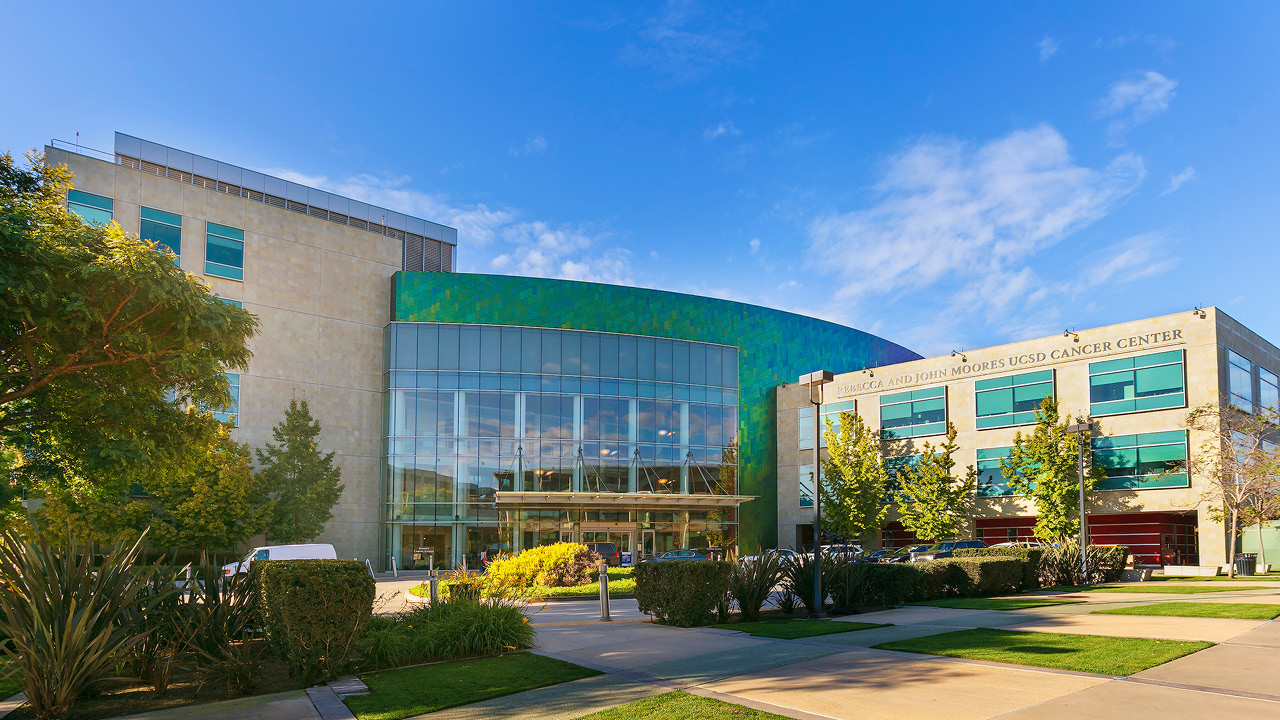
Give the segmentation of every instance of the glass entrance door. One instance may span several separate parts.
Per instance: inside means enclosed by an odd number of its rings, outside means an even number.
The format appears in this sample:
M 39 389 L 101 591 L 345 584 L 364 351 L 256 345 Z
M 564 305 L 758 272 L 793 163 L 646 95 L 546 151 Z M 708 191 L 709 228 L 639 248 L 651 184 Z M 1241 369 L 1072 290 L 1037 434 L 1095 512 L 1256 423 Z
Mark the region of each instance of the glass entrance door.
M 641 559 L 652 557 L 655 553 L 655 531 L 651 529 L 641 531 L 640 554 Z

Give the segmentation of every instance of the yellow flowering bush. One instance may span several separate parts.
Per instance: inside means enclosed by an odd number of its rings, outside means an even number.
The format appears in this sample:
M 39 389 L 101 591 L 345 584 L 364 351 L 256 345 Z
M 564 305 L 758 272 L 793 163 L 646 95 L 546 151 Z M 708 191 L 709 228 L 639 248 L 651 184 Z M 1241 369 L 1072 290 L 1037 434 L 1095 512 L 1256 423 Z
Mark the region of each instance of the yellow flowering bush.
M 601 557 L 582 544 L 574 543 L 557 543 L 526 550 L 518 555 L 498 560 L 490 564 L 485 574 L 486 582 L 492 586 L 520 590 L 524 590 L 536 587 L 568 587 L 591 583 L 595 578 Z

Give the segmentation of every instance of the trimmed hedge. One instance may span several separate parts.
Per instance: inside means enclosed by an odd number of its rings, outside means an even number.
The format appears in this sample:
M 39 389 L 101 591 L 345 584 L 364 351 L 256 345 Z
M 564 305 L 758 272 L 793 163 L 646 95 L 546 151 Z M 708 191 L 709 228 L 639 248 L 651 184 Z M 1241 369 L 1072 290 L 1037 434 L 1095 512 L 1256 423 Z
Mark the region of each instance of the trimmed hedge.
M 968 584 L 965 595 L 976 596 L 1002 595 L 1019 591 L 1023 586 L 1027 564 L 1025 560 L 1015 557 L 962 557 L 949 559 L 967 578 Z
M 1021 588 L 1026 589 L 1039 589 L 1040 565 L 1045 550 L 1037 548 L 1007 547 L 1009 548 L 974 548 L 958 549 L 953 552 L 953 557 L 957 558 L 974 557 L 1013 557 L 1022 559 L 1025 563 Z
M 664 561 L 641 563 L 634 571 L 638 607 L 641 612 L 653 614 L 655 622 L 683 627 L 692 627 L 706 623 L 716 604 L 726 593 L 733 568 L 732 563 L 724 561 Z
M 925 574 L 921 564 L 909 563 L 857 563 L 864 568 L 864 583 L 861 593 L 852 594 L 857 605 L 862 607 L 881 606 L 890 607 L 926 598 Z
M 312 560 L 262 561 L 252 563 L 266 637 L 289 665 L 291 674 L 310 685 L 337 677 L 345 669 L 371 615 L 376 592 L 375 582 L 364 565 L 354 560 Z
M 1001 595 L 1019 590 L 1025 575 L 1025 560 L 1013 557 L 960 557 L 912 563 L 857 563 L 840 575 L 844 582 L 838 583 L 833 595 L 840 601 L 862 607 L 902 605 L 907 602 L 961 596 Z

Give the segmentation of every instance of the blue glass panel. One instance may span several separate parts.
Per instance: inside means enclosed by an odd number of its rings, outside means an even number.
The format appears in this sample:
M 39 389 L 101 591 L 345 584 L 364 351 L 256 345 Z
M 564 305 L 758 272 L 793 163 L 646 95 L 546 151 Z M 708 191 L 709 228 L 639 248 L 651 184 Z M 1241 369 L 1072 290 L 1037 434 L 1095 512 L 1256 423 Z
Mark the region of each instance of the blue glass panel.
M 148 220 L 177 227 L 181 227 L 182 221 L 182 217 L 177 214 L 162 211 L 146 207 L 142 207 L 140 213 L 142 220 Z
M 208 234 L 231 240 L 242 242 L 244 241 L 244 232 L 242 230 L 210 222 L 206 224 Z
M 112 198 L 88 193 L 81 191 L 72 189 L 68 191 L 68 201 L 81 205 L 105 211 L 110 214 L 113 211 L 114 203 Z

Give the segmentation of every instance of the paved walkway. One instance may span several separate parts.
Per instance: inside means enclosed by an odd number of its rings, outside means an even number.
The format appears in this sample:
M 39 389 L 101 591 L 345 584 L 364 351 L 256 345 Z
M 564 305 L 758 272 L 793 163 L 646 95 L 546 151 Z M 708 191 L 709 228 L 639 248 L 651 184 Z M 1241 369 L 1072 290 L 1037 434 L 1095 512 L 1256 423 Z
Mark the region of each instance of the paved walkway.
M 1093 615 L 1094 610 L 1171 601 L 1280 603 L 1280 587 L 1246 586 L 1237 591 L 1205 594 L 1079 593 L 1083 603 L 1013 611 L 964 610 L 914 606 L 841 618 L 832 621 L 893 623 L 888 627 L 794 640 L 773 640 L 710 628 L 678 629 L 648 623 L 631 600 L 613 601 L 613 622 L 601 623 L 596 601 L 551 603 L 527 609 L 538 630 L 538 653 L 602 670 L 606 675 L 422 716 L 430 720 L 506 719 L 511 720 L 565 720 L 678 688 L 799 719 L 857 718 L 973 720 L 994 717 L 1052 719 L 1109 718 L 1175 720 L 1227 716 L 1280 718 L 1280 688 L 1273 679 L 1280 670 L 1280 622 L 1229 619 Z M 878 650 L 870 647 L 884 642 L 975 627 L 1214 641 L 1214 647 L 1127 678 Z M 271 720 L 312 720 L 318 717 L 300 693 L 274 696 L 276 704 L 254 697 L 242 708 L 222 703 L 145 716 L 160 719 L 262 717 Z

